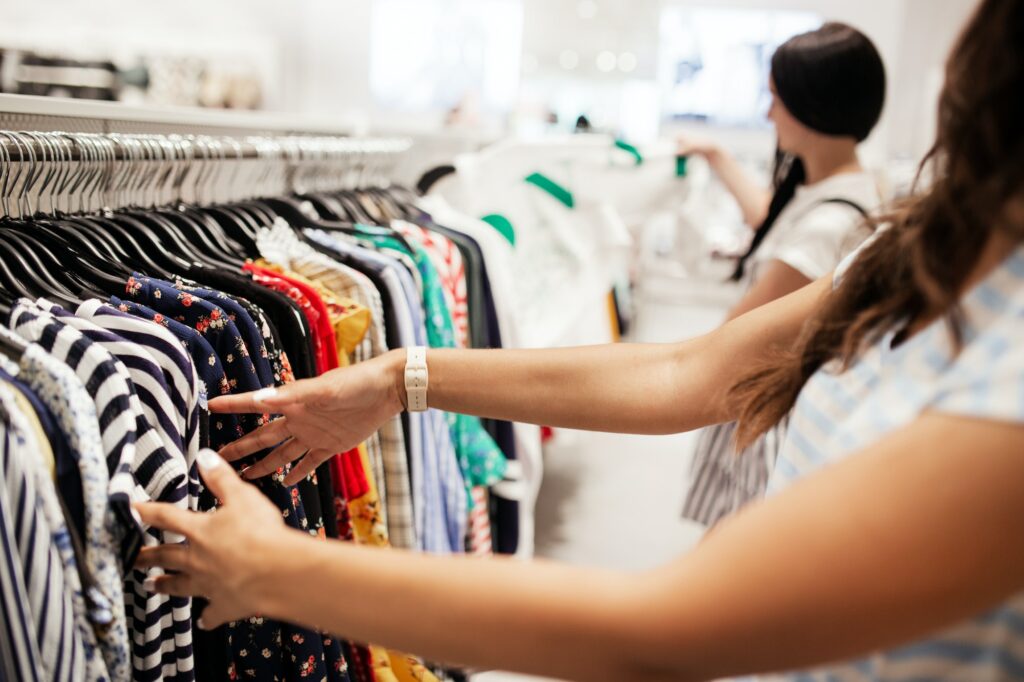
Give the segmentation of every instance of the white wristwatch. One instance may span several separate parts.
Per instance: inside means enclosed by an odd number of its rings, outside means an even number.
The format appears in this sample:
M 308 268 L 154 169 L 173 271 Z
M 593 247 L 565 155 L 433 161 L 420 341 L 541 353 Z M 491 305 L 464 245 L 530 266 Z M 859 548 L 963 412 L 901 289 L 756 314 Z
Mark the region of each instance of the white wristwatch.
M 412 412 L 422 412 L 427 410 L 428 371 L 426 361 L 426 348 L 422 346 L 407 347 L 407 354 L 404 379 L 407 396 L 407 411 Z

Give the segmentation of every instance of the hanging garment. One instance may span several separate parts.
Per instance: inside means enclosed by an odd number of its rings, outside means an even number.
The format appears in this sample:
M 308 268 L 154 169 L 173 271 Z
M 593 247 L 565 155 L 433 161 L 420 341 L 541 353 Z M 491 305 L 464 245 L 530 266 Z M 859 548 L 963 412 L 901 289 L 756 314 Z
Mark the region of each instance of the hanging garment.
M 224 377 L 216 377 L 223 394 L 259 390 L 262 386 L 244 339 L 235 324 L 222 308 L 188 292 L 179 291 L 171 283 L 135 274 L 126 284 L 127 295 L 158 310 L 159 322 L 173 317 L 188 330 L 201 335 L 211 350 L 206 361 L 213 367 L 219 364 Z M 227 625 L 226 647 L 230 654 L 227 669 L 229 674 L 271 679 L 275 676 L 296 679 L 312 675 L 319 677 L 330 674 L 346 680 L 348 676 L 328 665 L 328 659 L 337 660 L 341 655 L 328 655 L 324 650 L 324 636 L 307 630 L 257 617 Z M 258 480 L 255 485 L 278 506 L 288 526 L 316 535 L 320 530 L 309 522 L 304 502 L 315 500 L 319 512 L 319 492 L 302 499 L 297 488 L 286 488 L 282 483 L 286 471 Z M 242 415 L 235 420 L 235 436 L 226 438 L 231 429 L 224 429 L 231 421 L 211 418 L 211 447 L 217 449 L 268 422 L 267 415 Z M 221 647 L 219 632 L 206 636 L 205 650 L 215 650 Z M 236 465 L 245 467 L 268 453 L 262 452 Z M 219 664 L 216 652 L 205 657 Z M 264 649 L 273 652 L 270 658 L 262 656 Z M 322 527 L 322 511 L 317 517 Z M 334 639 L 331 646 L 339 646 Z
M 19 376 L 52 412 L 78 458 L 85 510 L 84 536 L 86 568 L 95 581 L 86 594 L 89 621 L 95 626 L 102 660 L 110 680 L 131 678 L 130 642 L 128 632 L 120 564 L 121 544 L 117 537 L 124 534 L 123 519 L 116 511 L 109 490 L 110 477 L 101 442 L 100 424 L 95 404 L 74 370 L 57 360 L 36 344 L 30 344 L 19 361 Z
M 465 508 L 465 495 L 452 494 L 464 488 L 458 468 L 449 464 L 453 448 L 451 436 L 444 413 L 432 409 L 425 412 L 409 413 L 409 468 L 418 546 L 422 550 L 439 553 L 462 552 L 463 548 Z M 398 282 L 399 289 L 392 297 L 394 301 L 405 301 L 403 310 L 411 324 L 412 337 L 408 345 L 428 345 L 423 310 L 417 302 L 423 300 L 410 274 L 394 260 L 365 251 L 365 258 L 383 258 Z M 345 286 L 347 272 L 337 262 L 318 253 L 303 250 L 301 256 L 291 258 L 292 265 L 336 291 Z M 330 248 L 346 249 L 346 245 L 324 233 L 311 233 L 311 238 Z M 275 239 L 287 244 L 291 235 L 275 230 L 265 236 L 268 241 Z M 445 478 L 442 489 L 442 474 Z
M 20 412 L 9 384 L 0 384 L 0 469 L 3 473 L 3 483 L 0 487 L 0 538 L 5 561 L 0 566 L 0 584 L 5 614 L 18 614 L 14 619 L 3 618 L 0 629 L 6 649 L 0 669 L 6 670 L 11 680 L 83 680 L 88 675 L 106 676 L 105 666 L 96 649 L 96 640 L 87 617 L 68 530 L 51 481 L 39 454 L 40 444 L 34 437 L 26 415 Z M 87 652 L 84 637 L 90 637 Z
M 437 458 L 437 452 L 450 447 L 450 440 L 432 441 L 424 446 L 426 431 L 424 421 L 437 418 L 410 415 L 409 456 L 399 417 L 394 417 L 381 426 L 377 443 L 382 464 L 384 485 L 387 522 L 396 547 L 417 547 L 417 539 L 422 549 L 428 546 L 439 552 L 443 546 L 432 530 L 426 530 L 429 537 L 424 538 L 427 493 L 421 485 L 423 463 L 426 458 Z M 295 272 L 319 284 L 337 296 L 352 300 L 370 311 L 371 323 L 364 341 L 356 346 L 352 354 L 357 362 L 368 360 L 387 352 L 383 304 L 380 294 L 367 276 L 298 242 L 289 228 L 279 225 L 260 234 L 258 244 L 269 260 L 287 266 Z M 372 460 L 375 455 L 375 439 L 371 438 L 367 444 Z M 424 505 L 418 512 L 414 509 L 414 503 Z M 439 523 L 444 521 L 432 515 Z
M 468 489 L 475 485 L 489 485 L 501 480 L 506 464 L 504 455 L 483 428 L 478 417 L 445 412 L 452 434 L 453 442 Z M 426 327 L 430 347 L 445 348 L 457 348 L 456 333 L 446 301 L 444 281 L 435 268 L 426 249 L 413 237 L 412 242 L 414 251 L 411 255 L 419 270 L 424 283 L 424 304 L 426 312 Z M 371 240 L 386 251 L 400 251 L 403 247 L 397 240 L 387 237 L 375 237 Z
M 432 233 L 423 227 L 402 221 L 395 221 L 392 226 L 411 243 L 420 246 L 430 259 L 442 288 L 455 330 L 456 348 L 467 348 L 470 343 L 470 322 L 466 275 L 461 252 L 451 240 L 439 233 Z M 490 526 L 490 511 L 487 505 L 477 503 L 486 500 L 486 487 L 503 477 L 505 466 L 502 461 L 500 474 L 496 468 L 489 480 L 483 481 L 485 470 L 490 463 L 486 460 L 475 463 L 459 460 L 470 489 L 467 549 L 476 555 L 486 555 L 492 553 L 492 536 Z
M 199 484 L 195 462 L 201 443 L 209 443 L 206 386 L 200 379 L 188 348 L 166 326 L 141 318 L 93 299 L 84 302 L 76 311 L 76 315 L 126 339 L 142 348 L 160 367 L 170 392 L 169 397 L 175 409 L 177 422 L 182 431 L 186 452 L 185 458 L 189 474 L 188 495 L 189 507 L 194 510 L 198 508 Z
M 128 463 L 129 474 L 138 487 L 130 493 L 135 501 L 152 500 L 187 507 L 187 470 L 183 454 L 179 451 L 176 456 L 167 451 L 157 432 L 146 418 L 130 372 L 105 346 L 111 339 L 105 332 L 88 336 L 26 301 L 20 301 L 11 314 L 11 323 L 19 334 L 39 342 L 57 357 L 73 364 L 97 404 L 105 449 L 132 444 L 131 450 L 122 452 L 121 457 L 131 457 Z M 151 593 L 143 588 L 144 572 L 131 570 L 127 573 L 125 590 L 128 621 L 133 633 L 132 650 L 133 668 L 137 677 L 145 678 L 158 674 L 191 676 L 193 665 L 190 639 L 191 625 L 191 599 Z M 184 538 L 152 530 L 143 536 L 146 545 L 182 543 Z M 170 612 L 170 619 L 165 622 L 163 615 Z

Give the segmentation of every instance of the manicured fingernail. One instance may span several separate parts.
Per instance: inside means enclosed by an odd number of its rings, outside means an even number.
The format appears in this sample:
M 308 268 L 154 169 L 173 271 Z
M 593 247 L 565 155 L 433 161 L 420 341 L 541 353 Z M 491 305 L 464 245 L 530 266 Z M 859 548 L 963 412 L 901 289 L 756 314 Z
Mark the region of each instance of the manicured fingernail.
M 202 449 L 197 456 L 197 461 L 200 467 L 207 470 L 215 468 L 223 464 L 224 460 L 215 451 L 208 449 Z
M 208 630 L 208 629 L 202 616 L 197 619 L 197 624 L 200 629 L 204 630 Z
M 148 592 L 155 592 L 156 584 L 156 579 L 153 577 L 146 577 L 143 582 L 143 589 Z
M 130 512 L 133 518 L 138 525 L 141 526 L 143 525 L 143 521 L 141 516 L 137 510 L 133 507 L 131 507 Z
M 243 479 L 249 480 L 249 475 L 251 468 L 252 467 L 248 467 L 246 468 L 241 470 L 240 475 Z
M 252 397 L 254 401 L 258 403 L 271 398 L 277 395 L 277 389 L 273 387 L 270 387 L 261 389 L 253 393 Z

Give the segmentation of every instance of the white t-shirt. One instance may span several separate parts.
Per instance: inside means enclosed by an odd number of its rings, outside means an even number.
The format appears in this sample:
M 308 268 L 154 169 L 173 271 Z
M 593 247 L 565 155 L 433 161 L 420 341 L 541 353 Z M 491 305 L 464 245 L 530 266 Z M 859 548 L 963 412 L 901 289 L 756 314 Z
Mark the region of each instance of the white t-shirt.
M 869 235 L 870 231 L 863 224 L 863 215 L 848 204 L 827 201 L 833 199 L 842 199 L 856 203 L 868 212 L 874 211 L 880 203 L 880 195 L 873 177 L 867 172 L 840 173 L 814 184 L 799 186 L 794 197 L 781 213 L 770 231 L 750 260 L 747 271 L 750 282 L 756 280 L 762 267 L 772 260 L 778 260 L 790 266 L 811 280 L 816 280 L 830 272 Z

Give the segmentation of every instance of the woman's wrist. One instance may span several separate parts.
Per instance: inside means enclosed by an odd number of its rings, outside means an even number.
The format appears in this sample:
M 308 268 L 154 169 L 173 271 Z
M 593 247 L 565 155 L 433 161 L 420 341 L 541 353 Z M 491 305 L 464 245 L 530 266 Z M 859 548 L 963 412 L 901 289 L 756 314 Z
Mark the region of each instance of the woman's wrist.
M 258 613 L 263 616 L 277 620 L 294 620 L 293 609 L 301 606 L 302 591 L 308 589 L 308 576 L 319 575 L 310 565 L 312 554 L 323 541 L 295 529 L 283 528 L 275 535 L 271 552 L 252 552 L 253 560 L 260 565 L 254 567 L 251 583 L 251 597 Z
M 710 144 L 703 150 L 702 154 L 712 168 L 717 169 L 724 155 L 724 150 L 718 144 Z
M 388 403 L 398 414 L 408 408 L 405 380 L 406 349 L 402 348 L 390 351 L 382 357 L 387 394 Z

